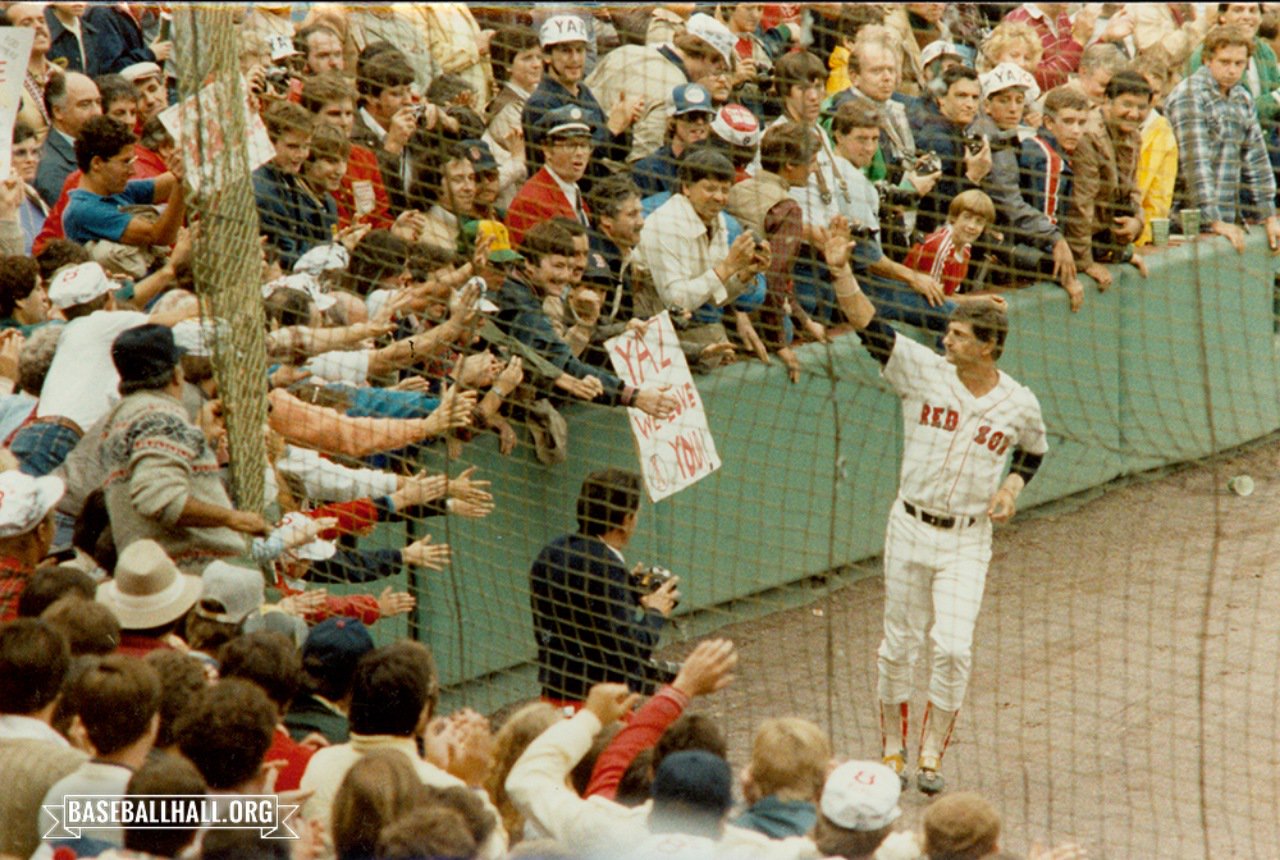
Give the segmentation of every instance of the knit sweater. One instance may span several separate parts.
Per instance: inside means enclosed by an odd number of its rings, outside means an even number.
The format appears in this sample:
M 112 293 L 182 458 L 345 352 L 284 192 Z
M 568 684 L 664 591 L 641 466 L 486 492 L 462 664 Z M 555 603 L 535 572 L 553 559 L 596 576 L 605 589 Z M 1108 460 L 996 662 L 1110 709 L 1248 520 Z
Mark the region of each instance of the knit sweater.
M 183 527 L 176 524 L 189 498 L 228 509 L 233 506 L 222 483 L 217 458 L 200 429 L 190 423 L 180 400 L 156 391 L 139 391 L 124 398 L 111 412 L 105 427 L 101 453 L 106 472 L 105 499 L 117 547 L 122 549 L 137 540 L 150 538 L 160 544 L 179 567 L 196 574 L 211 560 L 246 554 L 245 538 L 227 527 Z
M 79 767 L 88 757 L 83 751 L 37 739 L 0 740 L 0 774 L 4 774 L 4 790 L 0 792 L 0 855 L 29 857 L 39 845 L 38 819 L 42 800 L 53 785 Z

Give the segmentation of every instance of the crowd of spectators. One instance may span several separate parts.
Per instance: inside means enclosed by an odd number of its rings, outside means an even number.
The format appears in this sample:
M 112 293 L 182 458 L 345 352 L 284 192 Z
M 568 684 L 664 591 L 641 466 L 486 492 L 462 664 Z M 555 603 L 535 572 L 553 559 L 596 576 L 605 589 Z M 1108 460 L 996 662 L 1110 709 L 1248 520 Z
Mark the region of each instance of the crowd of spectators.
M 70 794 L 297 794 L 307 826 L 295 857 L 547 856 L 984 857 L 999 852 L 1000 815 L 979 797 L 953 793 L 930 805 L 918 830 L 899 829 L 899 779 L 876 762 L 834 763 L 830 738 L 811 721 L 785 716 L 760 723 L 737 787 L 721 725 L 687 708 L 730 683 L 737 658 L 731 642 L 705 641 L 667 675 L 649 675 L 646 660 L 678 598 L 674 582 L 642 593 L 621 565 L 640 497 L 594 520 L 580 502 L 581 531 L 548 544 L 530 578 L 545 698 L 492 725 L 472 710 L 438 715 L 439 677 L 429 648 L 407 640 L 376 648 L 368 627 L 415 609 L 416 595 L 387 584 L 407 569 L 443 570 L 450 546 L 402 524 L 435 515 L 482 519 L 494 509 L 489 484 L 472 470 L 436 475 L 417 466 L 427 445 L 459 451 L 489 432 L 504 455 L 522 446 L 547 465 L 566 458 L 564 410 L 576 400 L 637 409 L 660 421 L 682 407 L 663 387 L 632 387 L 611 370 L 604 342 L 668 311 L 695 373 L 742 361 L 778 362 L 798 382 L 798 347 L 847 335 L 827 261 L 846 258 L 881 317 L 939 333 L 958 304 L 1006 304 L 1009 290 L 1047 279 L 1076 312 L 1126 264 L 1147 275 L 1149 248 L 1173 234 L 1222 236 L 1239 253 L 1253 224 L 1280 248 L 1276 169 L 1280 164 L 1280 18 L 1264 4 L 1027 3 L 546 5 L 259 3 L 237 5 L 240 73 L 274 151 L 253 173 L 266 356 L 266 512 L 238 509 L 227 490 L 228 441 L 217 373 L 234 321 L 207 317 L 192 262 L 201 229 L 188 172 L 162 113 L 178 99 L 170 13 L 156 4 L 0 3 L 0 24 L 35 32 L 12 139 L 12 175 L 0 182 L 0 439 L 0 857 L 272 857 L 289 848 L 222 831 L 128 829 L 53 835 L 42 807 Z M 548 621 L 569 607 L 583 617 L 610 615 L 610 638 L 568 642 Z M 1077 857 L 1074 846 L 1035 856 Z

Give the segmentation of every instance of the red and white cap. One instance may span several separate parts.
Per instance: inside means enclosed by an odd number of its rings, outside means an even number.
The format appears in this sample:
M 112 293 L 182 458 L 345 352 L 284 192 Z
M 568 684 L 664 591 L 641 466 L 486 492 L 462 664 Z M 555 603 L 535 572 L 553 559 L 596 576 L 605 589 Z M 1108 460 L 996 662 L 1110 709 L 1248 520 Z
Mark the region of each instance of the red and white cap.
M 711 130 L 722 140 L 736 146 L 754 148 L 759 144 L 761 137 L 760 125 L 753 113 L 741 104 L 731 103 L 723 106 L 715 115 L 711 123 Z
M 27 533 L 39 525 L 64 494 L 65 485 L 61 478 L 55 476 L 33 477 L 15 470 L 0 473 L 0 537 L 6 538 Z
M 53 277 L 48 290 L 48 296 L 52 304 L 59 309 L 64 309 L 90 302 L 115 289 L 117 285 L 106 273 L 102 266 L 96 262 L 87 262 L 76 265 L 64 267 Z
M 578 15 L 556 15 L 546 20 L 539 30 L 539 43 L 544 48 L 558 44 L 588 41 L 585 23 Z

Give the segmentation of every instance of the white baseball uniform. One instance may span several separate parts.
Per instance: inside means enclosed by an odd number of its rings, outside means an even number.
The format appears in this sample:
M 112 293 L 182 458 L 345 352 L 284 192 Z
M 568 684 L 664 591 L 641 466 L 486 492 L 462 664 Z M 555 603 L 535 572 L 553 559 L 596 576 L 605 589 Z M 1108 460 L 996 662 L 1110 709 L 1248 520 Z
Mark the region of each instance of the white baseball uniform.
M 1037 397 L 1027 388 L 998 370 L 998 384 L 982 397 L 975 397 L 960 379 L 953 364 L 931 350 L 899 334 L 881 373 L 902 398 L 905 435 L 899 494 L 889 515 L 884 560 L 886 596 L 884 635 L 878 654 L 880 700 L 893 705 L 910 699 L 913 670 L 927 631 L 933 646 L 929 699 L 939 710 L 958 711 L 969 679 L 973 630 L 982 598 L 991 551 L 992 526 L 986 510 L 1002 479 L 1009 451 L 1015 447 L 1035 456 L 1047 452 L 1046 434 Z

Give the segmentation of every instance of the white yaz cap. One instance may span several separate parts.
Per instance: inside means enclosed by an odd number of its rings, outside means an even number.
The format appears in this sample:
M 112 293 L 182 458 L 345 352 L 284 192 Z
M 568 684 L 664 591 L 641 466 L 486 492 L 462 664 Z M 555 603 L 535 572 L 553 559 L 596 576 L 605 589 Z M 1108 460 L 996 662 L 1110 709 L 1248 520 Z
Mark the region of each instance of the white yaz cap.
M 73 266 L 65 267 L 54 276 L 48 290 L 49 299 L 54 306 L 63 309 L 90 302 L 115 288 L 115 282 L 109 278 L 102 266 L 96 262 L 86 262 Z
M 62 480 L 54 475 L 36 478 L 19 471 L 13 470 L 0 473 L 0 539 L 29 533 L 40 523 L 64 494 L 65 486 Z
M 1040 91 L 1033 76 L 1021 67 L 1011 63 L 1001 63 L 990 71 L 980 76 L 981 92 L 984 99 L 1004 90 L 1015 87 L 1022 87 L 1026 92 L 1026 98 L 1029 103 L 1039 98 Z
M 901 791 L 900 777 L 891 769 L 880 763 L 868 761 L 852 761 L 839 766 L 828 776 L 821 796 L 820 807 L 822 814 L 834 824 L 849 830 L 876 830 L 887 826 L 897 819 L 902 812 L 898 804 Z
M 724 24 L 711 16 L 703 13 L 691 15 L 686 24 L 686 31 L 690 34 L 709 44 L 723 59 L 727 67 L 732 67 L 733 61 L 733 53 L 737 38 Z
M 543 24 L 539 32 L 539 40 L 542 47 L 548 47 L 552 45 L 575 42 L 588 42 L 585 23 L 580 17 L 573 15 L 558 15 L 550 18 Z

